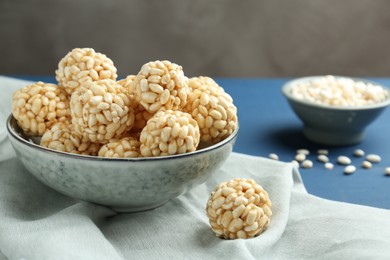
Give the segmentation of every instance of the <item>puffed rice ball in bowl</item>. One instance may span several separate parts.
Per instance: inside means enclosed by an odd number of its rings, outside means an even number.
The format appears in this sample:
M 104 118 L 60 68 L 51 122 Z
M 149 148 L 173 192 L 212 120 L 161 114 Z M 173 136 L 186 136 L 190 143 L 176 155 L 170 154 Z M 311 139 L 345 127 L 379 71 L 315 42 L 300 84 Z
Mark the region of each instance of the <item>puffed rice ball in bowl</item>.
M 69 144 L 70 150 L 84 147 L 79 154 L 69 153 L 48 148 L 52 144 L 60 143 L 60 148 L 66 146 L 64 139 L 77 135 L 76 129 L 63 128 L 55 129 L 46 136 L 44 140 L 48 147 L 44 147 L 32 141 L 30 136 L 26 135 L 14 117 L 10 115 L 7 121 L 7 128 L 10 142 L 16 151 L 19 159 L 28 171 L 40 181 L 59 192 L 74 198 L 110 207 L 118 212 L 133 212 L 153 209 L 180 195 L 194 187 L 203 183 L 226 161 L 233 148 L 238 132 L 238 125 L 233 133 L 223 140 L 211 146 L 197 150 L 193 149 L 199 137 L 197 126 L 184 112 L 166 111 L 170 116 L 165 116 L 160 113 L 156 113 L 144 132 L 141 143 L 132 136 L 128 136 L 115 138 L 106 143 L 99 144 L 100 149 L 99 156 L 92 156 L 82 151 L 89 151 L 90 141 L 84 137 L 73 138 Z M 163 135 L 164 143 L 156 146 L 155 141 L 159 139 L 159 133 Z M 152 151 L 152 156 L 142 156 L 141 151 Z M 164 123 L 156 123 L 157 118 L 165 118 Z M 160 156 L 153 156 L 158 150 Z M 176 124 L 171 120 L 178 120 Z
M 326 76 L 319 76 L 305 77 L 292 80 L 286 83 L 282 88 L 282 92 L 294 112 L 303 123 L 303 133 L 307 139 L 320 144 L 338 146 L 355 144 L 361 142 L 364 138 L 365 129 L 390 105 L 390 92 L 389 88 L 375 82 L 363 79 L 328 75 Z

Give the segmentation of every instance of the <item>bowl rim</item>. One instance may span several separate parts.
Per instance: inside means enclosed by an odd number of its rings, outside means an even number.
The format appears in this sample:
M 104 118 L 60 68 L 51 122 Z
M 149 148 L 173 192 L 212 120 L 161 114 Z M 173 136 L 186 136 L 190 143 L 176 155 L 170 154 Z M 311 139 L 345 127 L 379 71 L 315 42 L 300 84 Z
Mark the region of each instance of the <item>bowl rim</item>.
M 296 78 L 288 81 L 283 85 L 281 90 L 283 94 L 288 100 L 301 104 L 317 108 L 332 110 L 352 111 L 359 110 L 363 110 L 379 108 L 385 107 L 390 105 L 390 88 L 378 82 L 366 79 L 353 77 L 334 75 L 317 75 L 313 76 L 309 76 Z M 367 105 L 359 106 L 332 106 L 315 103 L 297 98 L 291 95 L 290 90 L 295 83 L 302 81 L 307 81 L 319 78 L 323 78 L 327 76 L 332 76 L 336 78 L 352 79 L 352 80 L 361 82 L 368 83 L 382 87 L 388 94 L 388 96 L 386 100 L 376 103 Z
M 175 159 L 186 157 L 194 156 L 200 154 L 205 153 L 212 150 L 215 150 L 225 145 L 234 139 L 238 135 L 239 129 L 239 124 L 237 123 L 236 129 L 225 139 L 213 145 L 191 152 L 180 154 L 163 156 L 153 157 L 122 158 L 111 158 L 95 156 L 76 154 L 69 153 L 55 150 L 41 146 L 25 139 L 16 132 L 11 125 L 11 121 L 16 120 L 11 113 L 8 117 L 6 123 L 6 127 L 9 134 L 13 138 L 24 145 L 26 145 L 38 150 L 52 154 L 65 157 L 84 160 L 101 161 L 131 162 L 157 161 Z

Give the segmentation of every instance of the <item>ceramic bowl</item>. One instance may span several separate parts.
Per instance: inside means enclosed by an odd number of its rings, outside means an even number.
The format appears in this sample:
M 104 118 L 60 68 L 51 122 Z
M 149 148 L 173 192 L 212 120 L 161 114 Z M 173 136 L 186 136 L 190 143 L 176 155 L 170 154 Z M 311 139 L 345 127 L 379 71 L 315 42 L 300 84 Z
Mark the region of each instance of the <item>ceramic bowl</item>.
M 295 79 L 288 82 L 282 87 L 282 92 L 288 101 L 289 105 L 298 117 L 303 123 L 303 132 L 306 138 L 312 141 L 320 144 L 338 146 L 355 144 L 361 142 L 364 138 L 364 134 L 366 127 L 378 117 L 390 103 L 389 94 L 387 99 L 382 102 L 369 105 L 354 107 L 347 107 L 323 105 L 314 103 L 296 98 L 291 93 L 291 89 L 296 83 L 311 81 L 322 76 L 314 76 Z M 388 88 L 380 84 L 363 79 L 349 78 L 355 81 L 360 81 L 365 83 L 369 83 L 383 87 L 390 94 L 390 92 Z M 337 77 L 340 78 L 347 78 L 345 77 Z
M 71 197 L 107 206 L 119 212 L 133 212 L 151 209 L 161 206 L 169 200 L 182 194 L 193 187 L 205 182 L 226 160 L 231 152 L 238 133 L 238 128 L 226 139 L 214 145 L 189 153 L 179 155 L 150 158 L 133 158 L 129 159 L 119 158 L 105 158 L 72 154 L 56 151 L 39 146 L 23 134 L 12 115 L 7 119 L 7 128 L 10 142 L 16 151 L 18 157 L 27 170 L 43 183 L 60 192 Z

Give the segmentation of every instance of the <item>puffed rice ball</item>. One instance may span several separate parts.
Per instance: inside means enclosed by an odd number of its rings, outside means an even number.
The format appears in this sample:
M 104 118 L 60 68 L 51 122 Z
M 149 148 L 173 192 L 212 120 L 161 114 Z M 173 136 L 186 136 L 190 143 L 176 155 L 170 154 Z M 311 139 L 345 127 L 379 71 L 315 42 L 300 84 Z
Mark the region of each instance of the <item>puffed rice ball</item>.
M 103 145 L 99 151 L 98 155 L 101 157 L 118 158 L 133 158 L 140 157 L 140 153 L 139 150 L 140 146 L 140 142 L 135 138 L 131 137 L 125 137 L 121 139 L 111 139 L 108 144 Z
M 189 91 L 187 79 L 184 75 L 182 67 L 169 61 L 161 61 L 157 60 L 157 61 L 150 62 L 143 65 L 140 71 L 134 80 L 134 92 L 139 103 L 150 113 L 154 113 L 161 109 L 170 110 L 181 110 L 186 104 Z
M 89 155 L 93 156 L 97 155 L 100 148 L 102 144 L 93 143 L 85 139 L 81 135 L 74 131 L 74 128 L 70 121 L 55 123 L 51 128 L 46 130 L 40 141 L 40 145 L 54 150 L 76 154 Z
M 226 239 L 247 238 L 251 238 L 260 234 L 268 227 L 272 213 L 271 208 L 272 205 L 267 192 L 261 186 L 251 179 L 236 178 L 230 181 L 222 183 L 216 186 L 207 203 L 206 210 L 212 230 L 220 237 Z
M 120 138 L 124 132 L 130 130 L 134 122 L 134 113 L 130 104 L 130 100 L 124 88 L 112 80 L 99 80 L 99 81 L 87 83 L 72 94 L 70 103 L 72 122 L 77 132 L 93 142 L 98 142 L 104 144 L 113 138 Z
M 134 86 L 133 82 L 136 76 L 134 75 L 130 75 L 123 79 L 118 81 L 117 83 L 124 87 L 128 92 L 130 100 L 130 104 L 134 111 L 134 114 L 135 118 L 133 126 L 132 131 L 140 132 L 146 125 L 147 121 L 153 116 L 153 113 L 148 112 L 143 106 L 139 104 L 139 103 L 136 99 L 134 93 Z
M 60 87 L 58 85 L 40 82 L 31 84 L 17 91 L 13 94 L 12 105 L 12 113 L 18 124 L 26 134 L 34 136 L 42 136 L 46 130 L 48 128 L 57 122 L 65 121 L 70 118 L 69 99 L 67 93 Z
M 180 111 L 163 110 L 156 113 L 147 123 L 147 124 L 141 133 L 140 140 L 141 144 L 140 149 L 142 156 L 147 157 L 180 154 L 195 151 L 199 143 L 200 134 L 197 122 L 188 114 Z
M 59 61 L 58 68 L 55 73 L 60 86 L 64 88 L 68 94 L 71 94 L 84 83 L 105 79 L 109 79 L 116 80 L 117 76 L 117 70 L 114 65 L 112 60 L 105 55 L 98 52 L 91 48 L 75 48 Z
M 198 124 L 201 132 L 201 142 L 214 144 L 228 137 L 237 127 L 237 110 L 230 95 L 225 92 L 223 88 L 218 85 L 214 80 L 208 77 L 194 77 L 189 80 L 189 84 L 191 91 L 189 95 L 187 106 L 182 110 L 191 114 Z

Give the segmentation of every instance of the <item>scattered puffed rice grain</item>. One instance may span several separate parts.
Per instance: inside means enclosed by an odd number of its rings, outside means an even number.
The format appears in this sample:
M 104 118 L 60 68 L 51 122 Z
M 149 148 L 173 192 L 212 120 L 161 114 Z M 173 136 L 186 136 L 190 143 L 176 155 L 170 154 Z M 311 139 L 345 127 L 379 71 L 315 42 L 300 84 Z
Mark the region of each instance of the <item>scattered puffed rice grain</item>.
M 279 160 L 279 156 L 278 155 L 274 153 L 270 153 L 268 157 L 273 160 Z
M 385 170 L 385 174 L 386 176 L 390 176 L 390 167 L 386 167 Z
M 362 168 L 368 169 L 372 168 L 372 163 L 368 161 L 363 161 L 362 164 Z
M 306 155 L 302 153 L 299 153 L 295 156 L 295 160 L 299 162 L 302 162 L 306 159 Z
M 328 155 L 328 150 L 324 149 L 320 149 L 316 152 L 320 155 L 322 154 L 323 155 Z
M 299 162 L 295 160 L 292 160 L 291 162 L 296 169 L 300 168 L 299 167 Z
M 346 175 L 349 175 L 355 172 L 356 171 L 356 167 L 353 165 L 349 165 L 345 167 L 344 172 Z
M 334 167 L 333 163 L 327 162 L 324 164 L 324 167 L 328 170 L 332 170 Z
M 329 162 L 329 158 L 325 155 L 324 154 L 320 154 L 319 156 L 318 154 L 317 160 L 324 163 Z
M 354 156 L 359 157 L 361 157 L 365 155 L 365 152 L 361 149 L 356 149 L 354 152 Z
M 310 151 L 306 149 L 299 149 L 295 152 L 298 154 L 300 154 L 309 155 L 310 153 Z
M 302 163 L 302 168 L 309 169 L 307 168 L 312 168 L 313 166 L 313 162 L 309 160 L 304 160 Z
M 372 163 L 379 163 L 381 161 L 381 157 L 379 155 L 373 154 L 368 154 L 366 158 L 366 160 L 370 161 Z
M 351 159 L 346 156 L 340 156 L 337 158 L 337 162 L 342 165 L 346 165 L 351 164 Z

